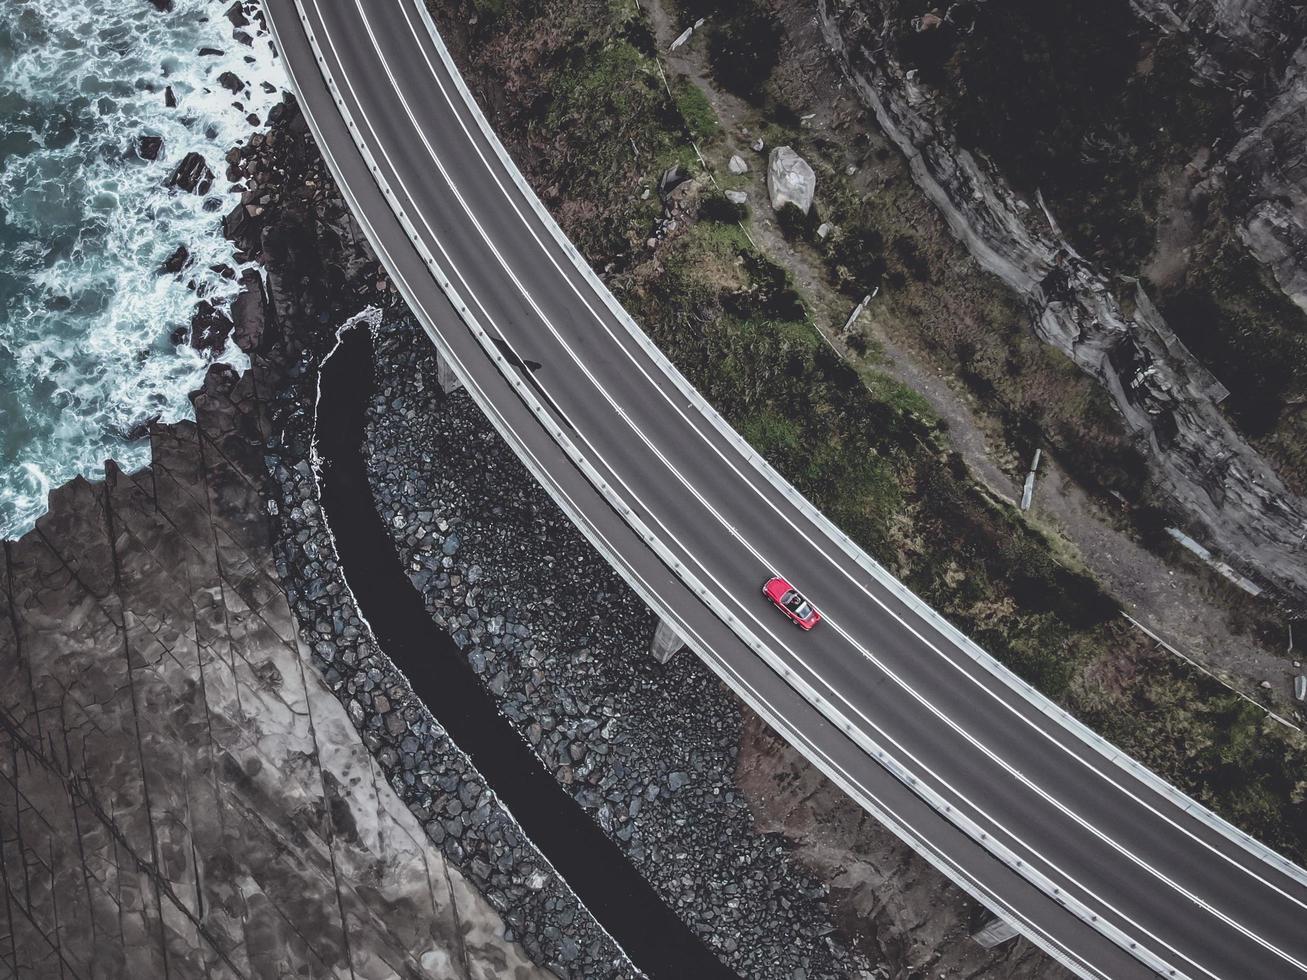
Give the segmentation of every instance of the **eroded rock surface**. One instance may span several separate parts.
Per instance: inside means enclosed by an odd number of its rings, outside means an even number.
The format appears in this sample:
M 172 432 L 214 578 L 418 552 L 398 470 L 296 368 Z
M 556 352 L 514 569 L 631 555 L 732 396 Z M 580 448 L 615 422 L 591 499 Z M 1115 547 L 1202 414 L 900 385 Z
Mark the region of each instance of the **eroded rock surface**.
M 130 476 L 110 466 L 103 484 L 78 479 L 52 495 L 51 510 L 23 540 L 6 544 L 0 574 L 0 828 L 4 857 L 0 870 L 11 914 L 0 918 L 0 965 L 23 977 L 429 976 L 479 978 L 548 976 L 503 936 L 503 920 L 429 840 L 363 744 L 341 703 L 314 669 L 274 572 L 269 524 L 261 514 L 263 415 L 253 400 L 254 381 L 216 367 L 197 403 L 197 422 L 152 427 L 153 466 Z

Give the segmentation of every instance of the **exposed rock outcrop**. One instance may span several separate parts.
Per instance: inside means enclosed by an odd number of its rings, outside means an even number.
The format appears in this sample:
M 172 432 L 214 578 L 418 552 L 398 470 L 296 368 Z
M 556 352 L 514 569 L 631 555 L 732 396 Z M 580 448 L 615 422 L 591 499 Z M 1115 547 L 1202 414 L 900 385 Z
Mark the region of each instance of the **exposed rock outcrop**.
M 179 162 L 166 182 L 166 186 L 201 195 L 207 194 L 212 185 L 213 175 L 203 155 L 197 152 L 190 152 Z
M 1307 502 L 1289 491 L 1268 463 L 1239 435 L 1216 406 L 1225 391 L 1183 345 L 1140 290 L 1135 311 L 1124 310 L 1107 275 L 1079 257 L 1054 223 L 1029 220 L 1027 204 L 1018 200 L 1001 175 L 958 144 L 927 91 L 893 57 L 888 36 L 891 5 L 878 0 L 820 0 L 819 15 L 823 31 L 851 83 L 884 130 L 906 156 L 914 178 L 983 268 L 998 276 L 1028 302 L 1037 334 L 1103 383 L 1148 456 L 1157 482 L 1187 519 L 1191 530 L 1244 570 L 1276 586 L 1297 605 L 1307 601 L 1307 570 L 1301 537 L 1307 529 Z M 1213 24 L 1223 22 L 1229 5 L 1185 4 L 1189 16 L 1207 10 Z M 1186 15 L 1173 3 L 1171 13 Z
M 51 494 L 50 509 L 32 532 L 0 551 L 0 758 L 6 790 L 0 806 L 5 891 L 11 911 L 1 961 L 27 977 L 200 977 L 345 974 L 359 976 L 546 977 L 505 934 L 505 921 L 429 838 L 365 747 L 344 706 L 316 670 L 274 568 L 270 521 L 262 516 L 263 446 L 274 434 L 253 373 L 239 379 L 224 366 L 212 370 L 196 401 L 197 422 L 150 426 L 153 466 L 129 476 L 110 464 L 100 484 L 78 479 Z

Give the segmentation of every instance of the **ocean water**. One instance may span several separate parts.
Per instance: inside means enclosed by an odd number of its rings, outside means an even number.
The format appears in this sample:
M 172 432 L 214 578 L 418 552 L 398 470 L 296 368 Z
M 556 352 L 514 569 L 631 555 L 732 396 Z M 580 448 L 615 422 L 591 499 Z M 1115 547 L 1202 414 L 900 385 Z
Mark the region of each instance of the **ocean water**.
M 188 324 L 199 296 L 225 308 L 238 286 L 209 267 L 226 264 L 240 271 L 221 233 L 221 218 L 239 199 L 225 179 L 225 152 L 251 132 L 250 113 L 263 122 L 284 81 L 266 37 L 255 36 L 252 47 L 236 42 L 225 12 L 232 0 L 175 0 L 173 12 L 160 13 L 146 0 L 0 0 L 0 539 L 23 534 L 45 510 L 48 491 L 80 473 L 96 478 L 109 456 L 131 471 L 150 462 L 148 443 L 125 438 L 134 426 L 157 415 L 167 421 L 193 416 L 187 393 L 199 386 L 210 360 L 169 335 Z M 177 161 L 191 151 L 203 152 L 216 178 L 207 198 L 163 187 Z M 163 261 L 183 242 L 193 257 L 181 278 L 157 273 Z M 146 162 L 135 150 L 142 135 L 162 137 L 160 159 Z M 216 81 L 227 70 L 248 84 L 247 92 L 235 96 Z M 233 345 L 215 357 L 243 370 L 245 356 Z M 164 86 L 172 86 L 179 105 L 166 109 Z M 222 50 L 220 55 L 198 54 L 205 47 Z

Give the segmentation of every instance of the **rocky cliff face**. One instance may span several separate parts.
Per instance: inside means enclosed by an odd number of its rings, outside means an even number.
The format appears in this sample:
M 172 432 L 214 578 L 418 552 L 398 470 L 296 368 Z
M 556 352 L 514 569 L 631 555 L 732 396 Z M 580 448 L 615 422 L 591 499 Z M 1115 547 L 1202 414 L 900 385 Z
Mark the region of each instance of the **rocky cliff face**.
M 931 90 L 896 58 L 894 35 L 905 16 L 891 0 L 818 0 L 819 23 L 852 85 L 909 161 L 914 178 L 979 263 L 1027 300 L 1035 331 L 1103 384 L 1149 457 L 1157 484 L 1185 517 L 1194 533 L 1255 576 L 1276 586 L 1299 605 L 1307 598 L 1307 568 L 1300 539 L 1307 528 L 1307 501 L 1289 491 L 1270 464 L 1236 431 L 1218 406 L 1226 391 L 1169 328 L 1142 288 L 1123 292 L 1121 284 L 1076 251 L 1042 201 L 1021 199 L 995 168 L 960 145 Z M 1298 287 L 1298 178 L 1303 141 L 1289 135 L 1307 131 L 1296 80 L 1270 105 L 1282 108 L 1248 133 L 1207 179 L 1225 179 L 1245 192 L 1248 203 L 1243 233 L 1257 255 L 1275 261 L 1279 281 Z M 1135 8 L 1166 29 L 1189 28 L 1208 72 L 1226 83 L 1265 59 L 1294 20 L 1286 6 L 1267 3 L 1135 3 Z
M 1301 8 L 1288 0 L 1129 0 L 1136 13 L 1164 32 L 1182 32 L 1192 39 L 1195 70 L 1205 77 L 1234 88 L 1274 71 L 1277 52 L 1282 51 L 1290 37 L 1300 29 Z

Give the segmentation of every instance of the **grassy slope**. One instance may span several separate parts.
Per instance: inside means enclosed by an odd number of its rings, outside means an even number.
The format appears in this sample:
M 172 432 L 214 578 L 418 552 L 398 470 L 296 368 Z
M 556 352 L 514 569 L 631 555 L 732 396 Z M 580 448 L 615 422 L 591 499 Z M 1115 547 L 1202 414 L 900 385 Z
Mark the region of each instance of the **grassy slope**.
M 646 243 L 661 208 L 656 194 L 640 198 L 670 163 L 692 163 L 687 121 L 697 135 L 711 139 L 715 124 L 705 103 L 677 85 L 667 96 L 644 21 L 629 0 L 502 0 L 494 11 L 484 8 L 470 43 L 478 64 L 466 70 L 491 93 L 495 125 L 570 236 L 613 286 L 636 318 L 706 397 L 819 506 L 933 605 L 1008 665 L 1179 785 L 1261 838 L 1301 860 L 1307 857 L 1307 747 L 1217 685 L 1145 647 L 1094 583 L 1059 557 L 1058 547 L 976 490 L 913 394 L 883 377 L 865 385 L 803 319 L 785 273 L 754 252 L 735 225 L 706 219 L 683 225 L 652 249 Z M 1044 407 L 1072 436 L 1094 425 L 1094 395 L 1069 372 L 1059 400 L 1056 368 L 1043 364 L 1020 328 L 1020 313 L 995 299 L 993 315 L 999 330 L 975 329 L 977 350 L 961 347 L 959 359 L 982 360 L 976 375 L 997 392 L 1026 359 L 1050 387 L 1043 402 L 1022 397 L 1012 414 Z M 911 317 L 925 283 L 915 282 L 912 246 L 889 244 L 885 265 L 902 279 L 892 295 L 897 316 Z M 829 202 L 849 235 L 877 232 L 876 204 L 835 197 Z M 818 146 L 804 147 L 825 177 L 834 173 Z M 830 255 L 830 276 L 838 281 L 840 255 Z M 924 329 L 929 343 L 950 343 Z

